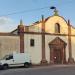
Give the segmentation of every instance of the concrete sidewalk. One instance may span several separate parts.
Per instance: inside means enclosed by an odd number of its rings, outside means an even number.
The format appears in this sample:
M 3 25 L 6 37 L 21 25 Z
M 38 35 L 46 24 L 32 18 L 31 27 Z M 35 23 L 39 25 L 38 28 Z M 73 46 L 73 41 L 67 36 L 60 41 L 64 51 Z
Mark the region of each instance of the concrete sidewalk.
M 57 64 L 53 65 L 55 64 L 51 65 L 35 65 L 31 67 L 34 68 L 50 68 L 63 67 L 75 67 L 75 64 L 61 64 L 55 65 Z

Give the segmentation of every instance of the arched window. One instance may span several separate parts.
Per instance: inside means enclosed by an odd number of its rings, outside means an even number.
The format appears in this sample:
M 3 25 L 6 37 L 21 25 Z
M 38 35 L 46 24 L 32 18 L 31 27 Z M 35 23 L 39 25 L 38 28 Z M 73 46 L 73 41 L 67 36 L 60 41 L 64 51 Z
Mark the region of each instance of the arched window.
M 55 26 L 55 33 L 60 33 L 60 27 L 59 23 L 56 23 Z
M 34 46 L 34 39 L 30 39 L 30 46 Z

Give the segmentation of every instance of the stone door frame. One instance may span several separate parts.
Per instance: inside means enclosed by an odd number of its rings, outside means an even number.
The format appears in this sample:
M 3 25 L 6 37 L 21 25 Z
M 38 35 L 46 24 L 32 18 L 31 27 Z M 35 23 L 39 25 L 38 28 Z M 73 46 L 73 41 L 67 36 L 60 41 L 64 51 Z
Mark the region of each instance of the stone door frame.
M 54 50 L 57 49 L 61 50 L 61 56 L 62 60 L 61 58 L 61 64 L 67 63 L 66 62 L 66 49 L 65 49 L 67 44 L 61 39 L 58 37 L 57 37 L 49 43 L 50 53 L 50 62 L 51 64 L 55 64 L 54 61 Z

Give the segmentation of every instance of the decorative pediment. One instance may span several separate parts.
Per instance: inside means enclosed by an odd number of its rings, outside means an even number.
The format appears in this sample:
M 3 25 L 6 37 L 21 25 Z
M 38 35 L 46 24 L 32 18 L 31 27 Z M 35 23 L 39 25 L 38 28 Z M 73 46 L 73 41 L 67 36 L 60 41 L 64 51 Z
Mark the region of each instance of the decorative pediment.
M 57 37 L 48 44 L 50 45 L 66 45 L 66 44 L 63 40 L 58 37 Z

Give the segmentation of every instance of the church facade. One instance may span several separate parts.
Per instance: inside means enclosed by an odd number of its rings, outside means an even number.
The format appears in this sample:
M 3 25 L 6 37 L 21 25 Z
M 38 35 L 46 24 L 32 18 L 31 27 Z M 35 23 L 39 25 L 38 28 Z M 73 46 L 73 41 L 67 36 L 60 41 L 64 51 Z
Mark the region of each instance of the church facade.
M 70 20 L 66 21 L 63 17 L 58 15 L 59 14 L 55 12 L 54 15 L 47 18 L 43 18 L 45 17 L 43 15 L 41 20 L 36 22 L 31 25 L 27 26 L 23 25 L 22 20 L 20 21 L 20 25 L 18 25 L 17 29 L 16 29 L 13 31 L 9 33 L 0 33 L 0 57 L 1 59 L 4 55 L 9 54 L 15 51 L 18 52 L 25 53 L 25 52 L 29 53 L 29 56 L 30 54 L 32 64 L 59 64 L 74 63 L 75 61 L 75 28 L 70 24 Z

